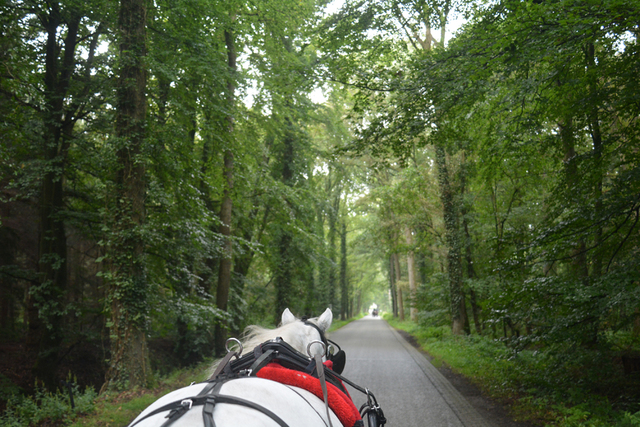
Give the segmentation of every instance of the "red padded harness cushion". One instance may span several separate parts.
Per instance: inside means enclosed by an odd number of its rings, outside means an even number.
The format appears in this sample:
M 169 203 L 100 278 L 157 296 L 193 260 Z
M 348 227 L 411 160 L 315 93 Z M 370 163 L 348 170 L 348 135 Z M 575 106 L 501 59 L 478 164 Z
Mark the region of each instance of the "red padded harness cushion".
M 298 387 L 306 390 L 312 393 L 322 400 L 323 394 L 319 379 L 302 372 L 286 368 L 277 363 L 271 362 L 257 372 L 258 377 L 275 381 L 288 385 Z M 330 409 L 334 412 L 344 427 L 353 427 L 361 417 L 358 411 L 350 398 L 335 386 L 327 382 L 328 401 Z

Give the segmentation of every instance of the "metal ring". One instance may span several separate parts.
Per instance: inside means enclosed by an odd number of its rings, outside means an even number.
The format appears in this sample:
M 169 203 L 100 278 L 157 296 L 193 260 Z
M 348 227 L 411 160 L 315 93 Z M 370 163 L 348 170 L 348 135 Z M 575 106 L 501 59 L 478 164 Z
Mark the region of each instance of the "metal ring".
M 234 342 L 238 344 L 239 348 L 239 351 L 237 351 L 237 355 L 239 356 L 242 354 L 243 350 L 243 346 L 241 342 L 238 339 L 234 338 L 229 338 L 225 343 L 225 348 L 228 354 L 231 350 L 229 348 L 229 344 L 230 342 Z
M 313 340 L 315 341 L 311 341 L 307 346 L 307 352 L 308 356 L 312 358 L 313 357 L 310 350 L 312 344 L 318 343 L 318 344 L 322 345 L 323 351 L 323 352 L 321 353 L 326 354 L 326 347 L 325 343 L 319 340 Z

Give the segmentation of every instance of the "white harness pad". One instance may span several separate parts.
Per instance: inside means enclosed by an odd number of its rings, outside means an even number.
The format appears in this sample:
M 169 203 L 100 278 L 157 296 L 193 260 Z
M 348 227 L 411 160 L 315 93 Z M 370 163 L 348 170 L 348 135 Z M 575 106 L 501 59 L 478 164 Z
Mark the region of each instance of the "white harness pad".
M 308 391 L 300 388 L 286 385 L 273 381 L 256 377 L 244 377 L 226 381 L 220 386 L 218 394 L 240 398 L 254 403 L 265 408 L 276 415 L 290 427 L 325 427 L 329 425 L 324 402 Z M 258 410 L 237 404 L 232 403 L 216 402 L 213 411 L 213 417 L 216 427 L 280 427 L 278 423 L 266 414 Z M 157 427 L 166 422 L 169 410 L 161 412 L 144 419 L 146 415 L 166 405 L 196 397 L 209 383 L 200 383 L 176 390 L 160 398 L 141 413 L 131 424 L 137 427 Z M 203 411 L 203 405 L 195 405 L 170 425 L 177 427 L 187 426 L 191 427 L 204 426 Z M 335 426 L 342 426 L 337 416 L 330 410 L 331 423 Z M 142 420 L 136 425 L 138 419 Z

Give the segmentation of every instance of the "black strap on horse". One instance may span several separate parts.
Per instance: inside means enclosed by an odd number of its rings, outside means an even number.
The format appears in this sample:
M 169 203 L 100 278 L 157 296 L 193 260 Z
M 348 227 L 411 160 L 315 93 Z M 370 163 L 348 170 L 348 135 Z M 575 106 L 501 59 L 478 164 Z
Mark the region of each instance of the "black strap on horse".
M 385 425 L 387 421 L 381 408 L 372 392 L 370 390 L 361 387 L 339 374 L 331 370 L 325 370 L 325 372 L 328 377 L 338 379 L 354 388 L 367 396 L 367 402 L 361 406 L 359 411 L 363 419 L 367 419 L 369 427 L 380 427 Z
M 213 380 L 217 378 L 234 378 L 244 376 L 256 376 L 260 369 L 272 362 L 276 361 L 281 365 L 286 368 L 307 373 L 312 376 L 319 378 L 315 362 L 312 358 L 306 357 L 280 338 L 277 338 L 261 344 L 252 351 L 239 358 L 232 360 L 225 357 L 216 370 L 219 374 L 212 375 L 208 380 Z M 327 376 L 327 381 L 346 394 L 345 386 L 333 377 Z M 228 366 L 221 366 L 224 362 Z
M 225 381 L 220 381 L 208 384 L 197 396 L 170 403 L 154 410 L 128 427 L 132 427 L 144 420 L 156 414 L 168 411 L 167 420 L 160 427 L 168 427 L 176 421 L 195 406 L 203 406 L 203 419 L 205 427 L 216 427 L 213 415 L 213 411 L 217 403 L 241 405 L 258 411 L 266 415 L 282 427 L 290 427 L 281 418 L 267 408 L 250 401 L 235 396 L 223 395 L 219 393 L 220 388 Z
M 251 352 L 233 361 L 228 362 L 229 367 L 217 368 L 223 372 L 222 377 L 225 372 L 231 371 L 235 377 L 244 375 L 255 376 L 259 370 L 270 362 L 275 361 L 287 368 L 307 373 L 317 378 L 319 377 L 314 360 L 304 356 L 279 337 L 259 345 Z M 363 419 L 367 419 L 369 427 L 381 427 L 387 422 L 382 409 L 371 391 L 356 384 L 342 376 L 340 372 L 324 367 L 324 372 L 327 381 L 342 391 L 346 393 L 343 383 L 347 384 L 367 396 L 367 402 L 359 409 Z M 332 343 L 339 348 L 339 346 L 326 338 L 319 327 L 309 321 L 309 325 L 317 328 L 322 339 Z M 345 354 L 341 348 L 339 353 Z M 212 376 L 210 380 L 216 377 Z
M 320 373 L 313 358 L 306 357 L 280 338 L 276 338 L 259 345 L 251 352 L 241 357 L 242 347 L 237 351 L 232 351 L 227 347 L 228 354 L 223 359 L 212 376 L 208 379 L 208 383 L 197 396 L 170 403 L 154 410 L 128 427 L 133 427 L 141 421 L 159 413 L 170 411 L 161 427 L 168 427 L 190 410 L 195 406 L 203 406 L 203 418 L 205 427 L 215 427 L 213 416 L 213 411 L 217 403 L 235 404 L 251 408 L 261 412 L 271 418 L 281 427 L 288 427 L 286 423 L 274 413 L 262 406 L 238 397 L 219 394 L 220 390 L 225 381 L 246 377 L 256 376 L 259 371 L 270 362 L 276 361 L 285 368 L 301 371 L 318 378 Z M 344 377 L 334 370 L 329 369 L 322 365 L 321 369 L 327 381 L 346 393 L 343 382 L 367 396 L 367 402 L 360 409 L 361 418 L 367 419 L 368 427 L 382 427 L 386 422 L 383 412 L 370 390 L 361 387 Z M 322 341 L 325 345 L 328 341 L 322 332 L 318 327 Z M 310 325 L 317 326 L 309 322 Z

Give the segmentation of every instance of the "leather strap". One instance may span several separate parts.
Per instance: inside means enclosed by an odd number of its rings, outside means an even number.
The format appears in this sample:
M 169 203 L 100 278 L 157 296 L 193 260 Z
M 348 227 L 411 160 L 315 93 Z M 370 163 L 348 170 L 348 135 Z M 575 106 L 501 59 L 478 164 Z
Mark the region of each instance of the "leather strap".
M 219 374 L 228 366 L 230 361 L 232 357 L 236 356 L 236 360 L 238 357 L 238 353 L 234 351 L 229 351 L 225 356 L 219 363 L 217 368 L 213 374 L 208 378 L 208 380 L 212 380 L 218 377 Z
M 204 387 L 209 390 L 214 389 L 211 393 L 204 394 L 201 392 L 198 396 L 170 403 L 154 410 L 128 427 L 132 427 L 139 423 L 145 419 L 162 412 L 170 411 L 166 418 L 169 418 L 161 425 L 165 427 L 169 426 L 194 406 L 203 406 L 203 419 L 205 427 L 215 427 L 215 423 L 213 417 L 213 412 L 215 405 L 220 403 L 229 404 L 234 404 L 250 408 L 258 411 L 266 415 L 282 427 L 289 427 L 280 417 L 268 409 L 253 402 L 238 397 L 219 394 L 219 390 L 222 384 L 222 382 L 212 383 L 212 387 Z
M 249 376 L 256 376 L 257 372 L 263 367 L 273 360 L 277 354 L 274 350 L 270 349 L 265 352 L 253 362 L 249 369 Z
M 213 396 L 206 396 L 206 399 L 204 403 L 203 410 L 203 421 L 205 427 L 215 427 L 215 422 L 213 416 L 213 411 L 215 407 L 216 402 L 216 398 Z
M 323 399 L 326 411 L 329 427 L 333 427 L 330 415 L 330 412 L 328 400 L 328 392 L 326 383 L 324 366 L 322 362 L 322 358 L 319 353 L 315 355 L 316 368 L 320 382 L 323 394 Z

